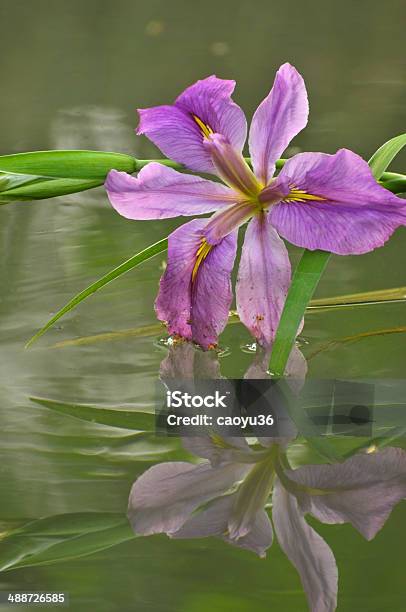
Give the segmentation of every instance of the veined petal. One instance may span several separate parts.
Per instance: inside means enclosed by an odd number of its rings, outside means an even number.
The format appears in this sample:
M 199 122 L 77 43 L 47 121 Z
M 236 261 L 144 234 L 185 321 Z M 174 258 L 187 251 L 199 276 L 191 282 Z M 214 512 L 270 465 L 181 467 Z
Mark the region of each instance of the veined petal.
M 240 152 L 235 149 L 223 135 L 215 133 L 210 135 L 205 141 L 204 146 L 209 151 L 218 175 L 227 185 L 242 195 L 255 198 L 261 189 L 261 186 Z
M 258 198 L 259 201 L 264 208 L 267 209 L 271 206 L 278 203 L 290 194 L 290 181 L 289 177 L 279 175 L 277 178 L 271 180 L 267 187 L 266 187 L 259 193 Z
M 204 239 L 204 230 L 207 223 L 207 219 L 196 219 L 176 229 L 169 237 L 167 267 L 161 279 L 159 292 L 155 305 L 158 318 L 167 322 L 169 333 L 181 336 L 194 341 L 206 349 L 217 344 L 218 336 L 227 323 L 232 296 L 231 282 L 230 278 L 236 252 L 237 240 L 236 232 L 228 235 L 215 246 L 209 245 Z
M 271 220 L 278 232 L 285 238 L 294 244 L 311 250 L 320 249 L 343 255 L 365 253 L 383 245 L 397 227 L 406 223 L 406 202 L 379 185 L 374 178 L 368 165 L 361 157 L 343 148 L 334 155 L 318 153 L 306 153 L 300 154 L 287 161 L 281 173 L 281 177 L 289 177 L 293 188 L 290 194 L 280 203 L 274 206 L 271 211 Z
M 114 170 L 109 172 L 105 185 L 109 199 L 113 207 L 124 217 L 137 220 L 165 218 L 203 214 L 231 204 L 236 198 L 232 190 L 221 184 L 199 177 L 178 172 L 173 169 L 158 163 L 150 163 L 143 168 L 136 177 Z
M 204 463 L 196 465 L 185 462 L 169 462 L 153 466 L 145 472 L 135 481 L 130 494 L 128 512 L 129 519 L 135 532 L 144 535 L 163 532 L 170 534 L 178 530 L 198 506 L 225 493 L 247 472 L 247 466 L 236 464 L 229 464 L 213 469 L 209 463 Z
M 183 525 L 180 529 L 172 534 L 172 538 L 200 538 L 214 536 L 222 536 L 226 532 L 228 520 L 235 498 L 235 494 L 229 494 L 215 499 L 204 509 L 192 515 Z
M 232 231 L 237 229 L 244 223 L 252 217 L 256 210 L 256 205 L 249 201 L 242 201 L 240 202 L 229 206 L 220 210 L 215 214 L 211 218 L 207 224 L 204 234 L 208 242 L 213 245 L 217 244 Z
M 214 169 L 210 155 L 203 145 L 204 139 L 210 134 L 216 132 L 222 134 L 238 151 L 242 151 L 246 137 L 247 126 L 245 116 L 240 107 L 233 102 L 231 98 L 235 85 L 234 81 L 219 79 L 213 75 L 187 88 L 176 100 L 174 106 L 161 106 L 145 109 L 139 109 L 140 121 L 137 133 L 146 135 L 168 157 L 182 164 L 195 171 L 213 173 Z
M 279 68 L 271 91 L 257 109 L 252 120 L 249 137 L 249 147 L 254 171 L 258 179 L 266 186 L 274 174 L 276 161 L 282 154 L 292 139 L 306 126 L 308 117 L 308 100 L 304 80 L 294 67 L 286 63 Z
M 296 498 L 285 490 L 278 480 L 274 488 L 272 517 L 276 536 L 281 548 L 299 573 L 309 604 L 309 609 L 313 612 L 332 612 L 336 611 L 338 583 L 338 573 L 334 555 L 325 541 L 307 524 L 299 507 Z
M 155 309 L 158 318 L 166 323 L 170 334 L 182 337 L 188 340 L 192 339 L 191 319 L 192 299 L 192 275 L 196 260 L 196 254 L 201 243 L 201 234 L 207 220 L 195 219 L 176 229 L 168 238 L 168 259 L 165 271 L 161 278 L 159 292 L 155 302 Z
M 288 253 L 283 241 L 270 224 L 270 213 L 263 213 L 255 216 L 250 222 L 247 229 L 241 256 L 236 288 L 237 306 L 240 319 L 262 346 L 269 346 L 273 341 L 282 311 L 290 283 L 291 269 Z
M 223 330 L 228 322 L 229 312 L 233 296 L 231 282 L 231 274 L 234 264 L 237 247 L 237 230 L 222 239 L 217 245 L 213 246 L 199 267 L 192 285 L 192 302 L 191 323 L 193 340 L 205 349 L 217 344 L 219 335 Z
M 324 523 L 337 524 L 349 522 L 368 540 L 372 539 L 385 523 L 395 505 L 406 497 L 406 452 L 399 448 L 388 448 L 374 453 L 356 455 L 342 463 L 330 465 L 310 465 L 286 472 L 287 477 L 297 483 L 309 488 L 309 492 L 303 491 L 298 496 L 299 504 L 303 512 L 308 512 Z M 319 490 L 320 494 L 312 493 L 311 490 Z

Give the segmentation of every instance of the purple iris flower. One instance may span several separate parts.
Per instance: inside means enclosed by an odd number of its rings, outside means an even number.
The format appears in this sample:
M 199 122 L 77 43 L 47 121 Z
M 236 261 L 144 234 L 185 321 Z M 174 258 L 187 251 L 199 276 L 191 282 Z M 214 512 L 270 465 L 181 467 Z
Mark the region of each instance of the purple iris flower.
M 343 255 L 364 253 L 383 245 L 397 227 L 406 221 L 405 202 L 377 184 L 366 162 L 352 151 L 342 149 L 333 155 L 318 153 L 300 153 L 287 161 L 278 176 L 274 178 L 275 164 L 292 139 L 307 125 L 308 101 L 303 77 L 289 64 L 284 64 L 278 71 L 271 91 L 254 113 L 248 140 L 253 169 L 247 164 L 242 154 L 247 132 L 247 123 L 243 111 L 230 99 L 236 82 L 211 76 L 187 88 L 172 105 L 141 109 L 138 133 L 147 135 L 165 155 L 195 172 L 215 174 L 224 183 L 182 173 L 158 163 L 150 163 L 142 169 L 137 177 L 113 170 L 107 176 L 106 189 L 113 207 L 124 217 L 137 220 L 199 215 L 216 211 L 211 218 L 194 219 L 175 230 L 169 237 L 167 268 L 161 279 L 159 293 L 155 305 L 158 318 L 166 322 L 170 334 L 193 340 L 205 349 L 217 344 L 218 336 L 226 325 L 232 300 L 231 273 L 236 255 L 238 227 L 249 221 L 242 250 L 236 289 L 237 308 L 241 320 L 261 345 L 269 347 L 274 337 L 290 283 L 291 269 L 287 250 L 281 237 L 298 246 L 312 250 L 320 249 Z
M 385 523 L 394 507 L 406 496 L 406 452 L 399 448 L 388 448 L 369 454 L 358 454 L 341 463 L 332 465 L 308 465 L 295 469 L 283 468 L 279 458 L 281 451 L 276 444 L 270 444 L 269 450 L 253 451 L 243 438 L 184 438 L 183 443 L 187 449 L 205 460 L 196 464 L 181 461 L 158 464 L 150 468 L 137 479 L 132 488 L 129 500 L 128 516 L 134 530 L 139 535 L 165 533 L 172 538 L 201 538 L 215 536 L 235 546 L 253 551 L 263 558 L 272 544 L 274 531 L 280 546 L 299 573 L 312 612 L 333 612 L 336 608 L 338 572 L 333 552 L 323 538 L 306 522 L 305 515 L 309 514 L 325 524 L 351 523 L 367 540 L 372 540 Z M 265 511 L 271 496 L 273 511 Z

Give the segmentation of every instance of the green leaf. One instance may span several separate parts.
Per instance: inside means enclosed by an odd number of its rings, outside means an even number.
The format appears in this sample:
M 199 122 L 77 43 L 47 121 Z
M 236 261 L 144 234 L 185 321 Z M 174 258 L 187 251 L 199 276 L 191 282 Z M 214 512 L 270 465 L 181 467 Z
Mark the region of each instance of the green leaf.
M 29 341 L 25 346 L 28 348 L 63 316 L 74 308 L 88 297 L 118 277 L 133 269 L 133 268 L 150 259 L 156 255 L 166 250 L 167 246 L 167 237 L 151 245 L 127 260 L 106 274 L 98 280 L 76 295 L 49 320 Z
M 294 274 L 281 317 L 272 349 L 269 367 L 270 372 L 275 376 L 283 376 L 290 353 L 294 344 L 299 326 L 311 298 L 323 273 L 331 254 L 323 251 L 311 251 L 305 250 Z M 406 144 L 406 133 L 392 139 L 380 147 L 376 153 L 370 158 L 369 164 L 375 177 L 378 181 L 396 155 Z
M 283 312 L 280 320 L 272 350 L 269 369 L 273 376 L 283 376 L 289 356 L 296 338 L 297 332 L 302 318 L 326 266 L 331 254 L 324 251 L 311 251 L 305 250 L 296 268 L 288 294 Z
M 46 398 L 30 397 L 30 400 L 53 411 L 83 420 L 95 423 L 132 430 L 145 431 L 155 431 L 155 414 L 133 410 L 125 410 L 113 408 L 106 408 L 83 404 L 75 404 L 52 400 Z
M 131 173 L 137 171 L 137 161 L 133 157 L 124 154 L 109 152 L 78 150 L 53 150 L 49 151 L 38 151 L 0 156 L 0 171 L 18 174 L 33 175 L 51 178 L 59 178 L 104 180 L 109 170 L 114 169 Z
M 93 188 L 103 184 L 107 174 L 112 168 L 130 173 L 135 172 L 138 168 L 136 159 L 128 155 L 118 153 L 78 150 L 56 151 L 39 151 L 0 156 L 0 187 L 0 202 L 23 200 L 41 199 L 74 193 Z
M 23 526 L 2 535 L 0 542 L 0 571 L 9 571 L 21 567 L 46 565 L 74 559 L 96 553 L 136 537 L 123 514 L 90 512 L 86 513 L 65 514 L 32 521 Z
M 15 201 L 27 201 L 39 199 L 44 199 L 81 192 L 87 190 L 97 187 L 103 184 L 104 180 L 62 179 L 42 179 L 28 182 L 27 184 L 1 191 L 0 192 L 0 204 L 4 204 Z
M 369 161 L 369 164 L 374 175 L 377 180 L 381 178 L 382 175 L 392 161 L 406 144 L 406 134 L 402 134 L 395 137 L 383 144 L 373 155 Z

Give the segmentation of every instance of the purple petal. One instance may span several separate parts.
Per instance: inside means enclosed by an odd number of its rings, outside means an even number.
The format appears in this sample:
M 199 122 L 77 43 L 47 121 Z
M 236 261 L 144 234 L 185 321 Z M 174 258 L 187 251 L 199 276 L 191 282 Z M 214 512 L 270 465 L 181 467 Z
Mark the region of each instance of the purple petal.
M 309 603 L 309 607 L 312 612 L 335 612 L 337 602 L 338 578 L 337 566 L 332 551 L 326 543 L 306 522 L 298 506 L 296 498 L 288 493 L 282 486 L 278 480 L 275 486 L 273 497 L 273 508 L 272 515 L 275 532 L 280 546 L 291 562 L 295 567 L 299 574 Z
M 269 346 L 274 338 L 290 283 L 290 263 L 286 247 L 281 239 L 271 225 L 269 214 L 262 214 L 254 217 L 249 224 L 246 233 L 239 268 L 236 290 L 238 312 L 241 320 L 261 345 Z
M 220 497 L 212 501 L 208 507 L 190 516 L 180 529 L 173 533 L 172 537 L 177 539 L 194 538 L 201 538 L 213 536 L 222 536 L 227 529 L 228 520 L 235 498 L 235 494 Z
M 254 519 L 251 531 L 244 537 L 237 539 L 231 539 L 227 534 L 228 522 L 235 500 L 235 493 L 215 500 L 210 504 L 208 508 L 197 513 L 187 520 L 181 528 L 171 537 L 178 538 L 198 538 L 214 536 L 222 537 L 227 542 L 235 546 L 253 551 L 261 557 L 264 557 L 267 549 L 271 546 L 273 538 L 273 533 L 271 524 L 267 513 L 263 510 L 259 511 Z
M 252 217 L 255 211 L 255 205 L 249 201 L 241 201 L 241 202 L 234 204 L 220 210 L 211 217 L 205 229 L 205 236 L 208 242 L 213 245 L 219 243 L 223 237 L 231 233 L 232 231 L 237 229 Z
M 281 176 L 289 176 L 295 189 L 305 192 L 305 198 L 293 190 L 289 196 L 300 200 L 284 201 L 274 206 L 271 212 L 272 223 L 280 234 L 295 245 L 312 250 L 320 249 L 343 255 L 365 253 L 383 245 L 397 227 L 406 223 L 406 202 L 395 196 L 376 182 L 367 163 L 355 153 L 342 149 L 334 155 L 318 153 L 306 153 L 300 154 L 287 161 L 281 172 Z
M 249 137 L 249 147 L 254 170 L 257 177 L 264 185 L 268 184 L 274 173 L 276 160 L 280 157 L 292 139 L 306 126 L 308 117 L 308 101 L 304 80 L 292 65 L 286 63 L 279 68 L 271 91 L 257 109 L 252 120 Z
M 139 110 L 140 122 L 137 133 L 144 134 L 157 145 L 166 156 L 196 171 L 213 173 L 214 169 L 210 154 L 203 146 L 205 136 L 209 133 L 217 132 L 225 137 L 236 150 L 242 151 L 246 137 L 246 121 L 243 110 L 230 99 L 235 86 L 235 81 L 219 79 L 213 75 L 203 80 L 197 82 L 188 88 L 178 97 L 173 106 L 161 106 Z
M 200 259 L 198 253 L 204 241 L 204 229 L 207 223 L 205 219 L 196 219 L 178 228 L 169 236 L 168 253 L 168 264 L 165 272 L 161 279 L 160 290 L 155 305 L 158 318 L 167 322 L 169 333 L 194 341 L 204 348 L 208 348 L 217 344 L 218 336 L 227 324 L 232 297 L 231 282 L 230 278 L 236 252 L 237 242 L 236 232 L 222 239 L 217 245 L 211 246 L 204 258 Z
M 105 185 L 108 196 L 113 207 L 124 217 L 137 220 L 168 218 L 181 215 L 188 216 L 197 215 L 214 211 L 235 201 L 236 197 L 232 190 L 221 184 L 195 176 L 180 173 L 159 163 L 150 163 L 139 172 L 138 177 L 114 170 L 109 172 Z
M 184 448 L 196 456 L 208 459 L 213 467 L 229 462 L 238 463 L 242 463 L 252 458 L 253 452 L 246 441 L 244 437 L 235 437 L 229 436 L 225 437 L 218 435 L 208 435 L 206 436 L 186 437 L 182 438 L 182 444 Z
M 280 175 L 276 178 L 271 180 L 267 187 L 261 190 L 258 196 L 258 199 L 265 209 L 267 209 L 274 204 L 277 204 L 287 196 L 289 195 L 290 191 L 290 179 L 286 176 Z
M 229 464 L 213 469 L 209 463 L 204 463 L 197 465 L 185 462 L 170 462 L 160 464 L 152 467 L 139 477 L 134 484 L 130 493 L 128 515 L 132 526 L 135 532 L 144 535 L 163 532 L 169 534 L 175 532 L 182 526 L 189 516 L 198 506 L 227 492 L 247 471 L 247 466 L 236 464 Z
M 262 509 L 257 512 L 252 522 L 250 531 L 244 536 L 238 539 L 232 539 L 228 536 L 224 536 L 224 540 L 238 547 L 251 550 L 257 554 L 263 559 L 266 555 L 266 550 L 272 545 L 273 539 L 273 533 L 272 526 L 266 511 Z
M 309 512 L 322 522 L 332 524 L 350 522 L 367 540 L 372 539 L 385 523 L 394 506 L 401 500 L 406 498 L 406 452 L 399 448 L 388 448 L 376 453 L 356 455 L 340 464 L 332 465 L 314 465 L 287 472 L 289 478 L 302 485 L 323 491 L 322 495 L 302 493 L 299 497 L 299 502 L 304 512 Z
M 191 323 L 193 340 L 204 348 L 212 346 L 217 344 L 219 334 L 223 331 L 228 321 L 229 311 L 233 297 L 231 282 L 231 275 L 237 250 L 237 232 L 233 232 L 221 240 L 217 245 L 212 247 L 208 255 L 199 268 L 192 290 L 192 302 Z
M 228 186 L 244 196 L 250 198 L 255 198 L 261 190 L 261 185 L 257 180 L 254 174 L 242 155 L 241 151 L 236 150 L 222 134 L 214 133 L 209 136 L 205 141 L 204 146 L 209 151 L 218 175 Z
M 201 233 L 206 223 L 206 220 L 195 219 L 176 229 L 168 238 L 168 260 L 166 269 L 160 281 L 160 289 L 155 303 L 155 307 L 158 318 L 166 323 L 170 334 L 190 340 L 192 339 L 191 317 L 192 301 L 191 287 L 193 270 L 195 263 L 197 251 L 201 242 Z

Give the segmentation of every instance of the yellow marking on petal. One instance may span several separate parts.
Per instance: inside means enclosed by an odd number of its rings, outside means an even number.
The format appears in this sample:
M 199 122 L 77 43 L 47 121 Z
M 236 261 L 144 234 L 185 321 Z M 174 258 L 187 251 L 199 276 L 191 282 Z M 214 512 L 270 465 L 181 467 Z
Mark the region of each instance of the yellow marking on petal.
M 200 266 L 207 256 L 213 247 L 203 238 L 199 247 L 196 253 L 196 260 L 193 268 L 192 275 L 192 283 L 195 279 Z
M 203 136 L 207 138 L 212 134 L 215 132 L 212 129 L 209 125 L 204 123 L 199 117 L 193 114 L 193 118 L 199 127 Z
M 325 201 L 326 198 L 314 195 L 309 193 L 304 190 L 293 188 L 290 192 L 284 199 L 284 201 L 289 202 L 305 202 L 306 200 L 321 201 Z
M 378 449 L 378 448 L 375 444 L 371 444 L 366 450 L 366 453 L 369 454 L 371 454 L 377 451 Z

